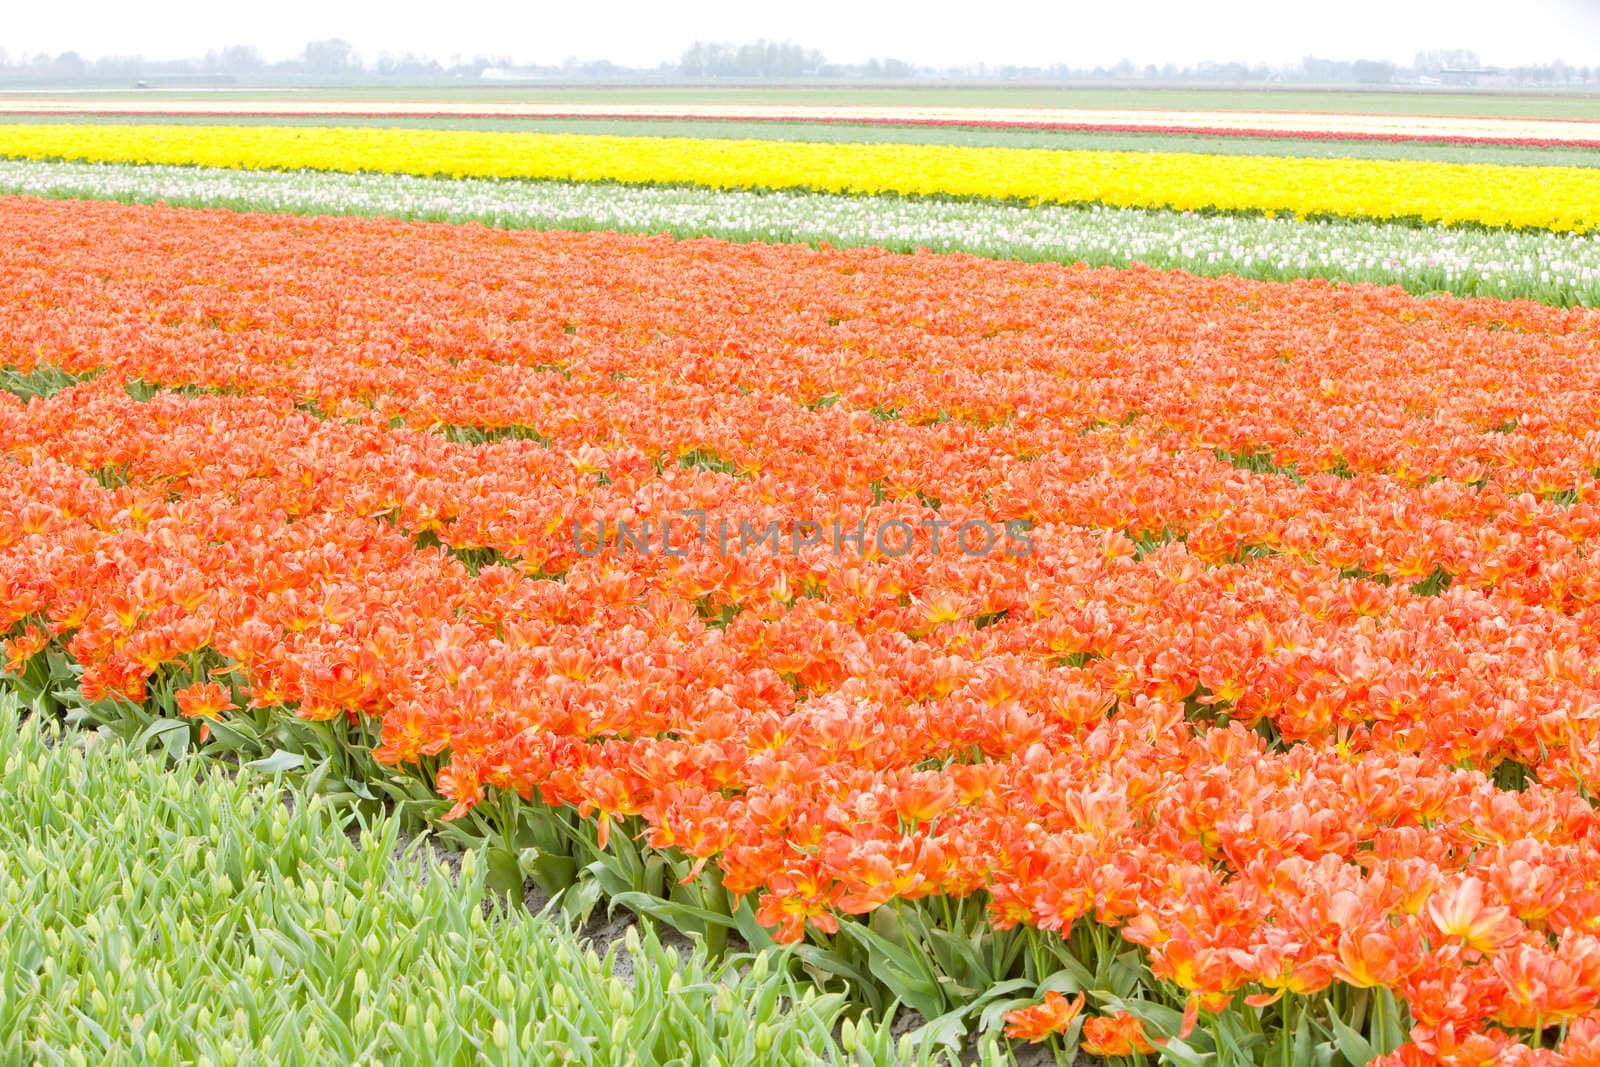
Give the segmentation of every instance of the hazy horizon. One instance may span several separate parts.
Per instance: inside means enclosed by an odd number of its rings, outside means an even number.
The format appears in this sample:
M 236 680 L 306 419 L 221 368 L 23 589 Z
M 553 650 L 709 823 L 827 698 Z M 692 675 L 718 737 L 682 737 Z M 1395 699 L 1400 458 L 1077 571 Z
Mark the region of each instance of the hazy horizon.
M 29 7 L 9 15 L 0 31 L 0 46 L 13 58 L 74 52 L 87 60 L 136 55 L 155 61 L 198 57 L 231 46 L 254 46 L 269 63 L 297 57 L 308 41 L 341 37 L 367 61 L 410 53 L 441 60 L 483 55 L 542 65 L 605 59 L 629 67 L 652 67 L 676 60 L 695 40 L 743 43 L 765 38 L 820 49 L 832 62 L 851 63 L 891 56 L 921 66 L 1112 66 L 1125 58 L 1138 66 L 1214 62 L 1274 66 L 1294 64 L 1307 55 L 1336 60 L 1368 59 L 1408 64 L 1419 50 L 1471 49 L 1487 64 L 1510 67 L 1563 61 L 1574 66 L 1600 66 L 1600 4 L 1592 0 L 1528 0 L 1512 18 L 1499 0 L 1428 0 L 1402 5 L 1389 0 L 1350 0 L 1337 15 L 1312 17 L 1270 0 L 1238 0 L 1201 6 L 1185 0 L 1144 0 L 1137 20 L 1082 2 L 989 4 L 980 17 L 940 17 L 940 5 L 897 2 L 876 5 L 820 0 L 804 7 L 763 9 L 724 0 L 678 8 L 624 0 L 602 9 L 542 11 L 503 0 L 479 0 L 454 7 L 443 17 L 436 5 L 355 0 L 340 5 L 284 0 L 272 5 L 232 8 L 188 0 L 139 5 L 92 0 L 71 8 Z

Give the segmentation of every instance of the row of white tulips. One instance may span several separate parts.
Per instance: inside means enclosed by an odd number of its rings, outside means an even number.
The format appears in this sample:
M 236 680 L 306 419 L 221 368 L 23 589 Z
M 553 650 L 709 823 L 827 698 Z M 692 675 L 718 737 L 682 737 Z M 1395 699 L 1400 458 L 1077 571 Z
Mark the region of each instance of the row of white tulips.
M 1576 235 L 1176 213 L 1091 207 L 1027 207 L 989 203 L 544 182 L 434 179 L 399 175 L 261 172 L 199 168 L 0 160 L 0 194 L 104 199 L 305 214 L 372 215 L 454 222 L 473 221 L 504 228 L 607 230 L 726 238 L 740 241 L 827 242 L 841 246 L 877 245 L 902 250 L 963 251 L 991 257 L 1122 266 L 1134 262 L 1210 275 L 1229 273 L 1268 280 L 1311 276 L 1403 286 L 1411 291 L 1518 297 L 1563 305 L 1600 306 L 1600 235 Z

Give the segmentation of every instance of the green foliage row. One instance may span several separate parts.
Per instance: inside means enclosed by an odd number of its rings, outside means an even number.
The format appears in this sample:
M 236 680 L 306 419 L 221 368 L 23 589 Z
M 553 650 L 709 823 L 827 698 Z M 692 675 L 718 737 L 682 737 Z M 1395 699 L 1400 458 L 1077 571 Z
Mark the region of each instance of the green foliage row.
M 134 749 L 108 732 L 63 729 L 55 718 L 22 714 L 8 697 L 0 708 L 0 1064 L 678 1064 L 890 1064 L 911 1056 L 883 1025 L 852 1026 L 850 1054 L 835 1039 L 846 1001 L 795 982 L 777 957 L 713 956 L 665 946 L 649 924 L 640 924 L 599 955 L 557 915 L 534 915 L 489 891 L 480 853 L 465 852 L 456 871 L 441 864 L 420 839 L 405 840 L 398 817 L 359 818 L 304 780 L 287 790 L 282 776 L 245 770 L 232 777 L 214 760 L 169 761 Z

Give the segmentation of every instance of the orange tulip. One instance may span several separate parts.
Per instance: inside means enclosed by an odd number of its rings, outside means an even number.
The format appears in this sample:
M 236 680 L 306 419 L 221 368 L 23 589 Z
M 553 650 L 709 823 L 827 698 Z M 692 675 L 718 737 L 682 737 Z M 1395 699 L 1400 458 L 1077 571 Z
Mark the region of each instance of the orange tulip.
M 193 683 L 175 692 L 175 699 L 179 710 L 184 716 L 208 719 L 216 718 L 232 707 L 232 699 L 227 689 L 216 682 Z
M 1091 1055 L 1106 1057 L 1129 1057 L 1135 1054 L 1153 1054 L 1156 1050 L 1145 1035 L 1142 1023 L 1138 1018 L 1126 1012 L 1118 1012 L 1113 1015 L 1087 1018 L 1084 1024 L 1081 1048 Z
M 1039 1004 L 1026 1008 L 1010 1011 L 1005 1014 L 1006 1036 L 1035 1043 L 1041 1042 L 1054 1035 L 1062 1033 L 1082 1011 L 1086 997 L 1081 993 L 1070 999 L 1056 991 L 1047 991 Z

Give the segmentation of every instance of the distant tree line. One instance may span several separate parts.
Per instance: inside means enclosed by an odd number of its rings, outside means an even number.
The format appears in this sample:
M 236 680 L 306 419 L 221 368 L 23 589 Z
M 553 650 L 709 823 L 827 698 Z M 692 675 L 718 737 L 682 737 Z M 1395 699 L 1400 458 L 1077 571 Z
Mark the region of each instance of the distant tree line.
M 795 44 L 761 41 L 740 46 L 718 43 L 696 42 L 683 52 L 678 68 L 679 73 L 686 77 L 697 78 L 727 77 L 794 79 L 820 76 L 827 65 L 825 57 L 818 49 L 807 49 Z
M 1188 67 L 1174 64 L 1137 66 L 1126 59 L 1113 66 L 1075 67 L 1067 65 L 1037 66 L 973 66 L 929 72 L 946 77 L 980 77 L 999 80 L 1089 81 L 1208 84 L 1287 84 L 1373 86 L 1440 85 L 1539 88 L 1575 88 L 1600 86 L 1600 67 L 1572 66 L 1558 60 L 1545 64 L 1503 68 L 1487 66 L 1471 49 L 1421 51 L 1409 66 L 1371 59 L 1333 60 L 1309 55 L 1293 66 L 1246 65 L 1242 63 L 1202 62 Z
M 397 76 L 424 79 L 464 77 L 477 77 L 495 61 L 482 56 L 445 65 L 433 58 L 409 54 L 398 56 L 386 54 L 366 63 L 349 42 L 335 38 L 309 42 L 297 58 L 269 63 L 254 46 L 234 45 L 199 57 L 174 60 L 153 60 L 138 56 L 109 55 L 90 61 L 71 51 L 55 55 L 16 55 L 0 47 L 0 82 L 135 82 L 148 79 L 159 81 L 254 81 L 287 78 L 335 80 L 364 80 L 373 76 Z
M 821 51 L 785 42 L 781 43 L 762 40 L 753 44 L 737 45 L 722 43 L 696 42 L 683 52 L 675 71 L 680 77 L 692 79 L 770 79 L 841 78 L 854 77 L 897 79 L 915 77 L 919 71 L 909 63 L 895 58 L 872 58 L 863 63 L 850 65 L 830 63 Z
M 1572 66 L 1562 62 L 1506 68 L 1487 67 L 1471 50 L 1443 49 L 1420 52 L 1409 66 L 1375 60 L 1333 60 L 1310 56 L 1293 65 L 1275 66 L 1220 62 L 1137 66 L 1125 59 L 1114 65 L 1088 68 L 1061 64 L 1037 66 L 975 64 L 934 69 L 894 58 L 875 58 L 852 64 L 831 63 L 821 51 L 788 42 L 758 41 L 746 44 L 695 42 L 674 62 L 651 68 L 625 67 L 606 60 L 580 61 L 574 58 L 557 65 L 525 65 L 501 55 L 454 56 L 448 60 L 412 53 L 362 57 L 348 41 L 332 38 L 312 41 L 293 59 L 269 62 L 252 46 L 236 45 L 188 59 L 161 61 L 134 56 L 109 56 L 88 60 L 71 51 L 55 55 L 12 54 L 0 46 L 0 84 L 260 84 L 289 82 L 352 83 L 487 80 L 552 80 L 752 81 L 960 79 L 1224 84 L 1483 85 L 1554 88 L 1600 86 L 1600 67 Z

